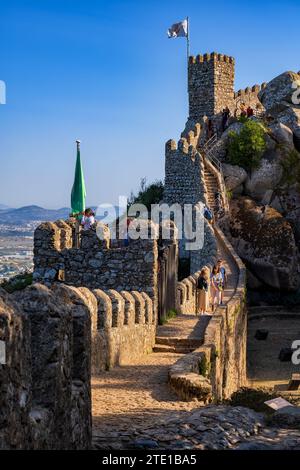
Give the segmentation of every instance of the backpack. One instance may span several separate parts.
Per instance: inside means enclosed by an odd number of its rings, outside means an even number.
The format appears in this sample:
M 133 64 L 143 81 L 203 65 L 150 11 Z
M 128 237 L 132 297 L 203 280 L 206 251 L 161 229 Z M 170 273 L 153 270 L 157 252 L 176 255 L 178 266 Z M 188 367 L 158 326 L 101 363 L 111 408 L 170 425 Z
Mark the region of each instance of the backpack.
M 209 221 L 213 219 L 213 216 L 211 211 L 207 208 L 205 208 L 204 211 L 204 216 L 208 221 L 209 219 Z

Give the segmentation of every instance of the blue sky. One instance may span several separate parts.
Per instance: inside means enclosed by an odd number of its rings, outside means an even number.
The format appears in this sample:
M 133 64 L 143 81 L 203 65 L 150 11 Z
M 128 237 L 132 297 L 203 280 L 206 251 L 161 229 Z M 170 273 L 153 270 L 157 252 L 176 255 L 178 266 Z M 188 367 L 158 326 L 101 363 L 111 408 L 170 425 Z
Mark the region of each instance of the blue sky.
M 82 154 L 89 204 L 116 203 L 119 195 L 125 195 L 138 188 L 141 177 L 146 176 L 149 182 L 164 178 L 164 142 L 170 138 L 178 139 L 187 117 L 186 66 L 186 45 L 184 39 L 167 40 L 166 30 L 174 22 L 190 16 L 191 53 L 219 52 L 234 56 L 236 60 L 236 89 L 267 81 L 286 70 L 300 71 L 299 28 L 300 0 L 245 1 L 143 0 L 66 0 L 29 0 L 4 2 L 0 0 L 1 9 L 0 26 L 1 79 L 7 84 L 7 104 L 0 107 L 1 171 L 0 202 L 14 207 L 35 203 L 49 208 L 69 206 L 76 154 L 75 139 L 80 138 L 82 142 Z

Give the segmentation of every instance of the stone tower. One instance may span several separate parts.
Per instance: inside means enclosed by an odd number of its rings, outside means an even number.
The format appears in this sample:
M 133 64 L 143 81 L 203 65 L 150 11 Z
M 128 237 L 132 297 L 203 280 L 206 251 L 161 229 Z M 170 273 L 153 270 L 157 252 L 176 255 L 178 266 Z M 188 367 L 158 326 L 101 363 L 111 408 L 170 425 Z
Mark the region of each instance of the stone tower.
M 234 109 L 234 86 L 235 64 L 234 58 L 221 54 L 211 53 L 189 58 L 188 75 L 189 99 L 189 120 L 197 122 L 205 115 L 211 118 L 221 112 L 226 105 L 231 109 Z

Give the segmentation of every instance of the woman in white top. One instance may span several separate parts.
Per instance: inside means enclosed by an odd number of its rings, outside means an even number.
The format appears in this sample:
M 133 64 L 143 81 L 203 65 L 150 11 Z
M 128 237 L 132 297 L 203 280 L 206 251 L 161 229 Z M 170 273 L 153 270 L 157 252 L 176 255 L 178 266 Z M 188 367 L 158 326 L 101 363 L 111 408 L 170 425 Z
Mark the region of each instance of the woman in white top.
M 211 278 L 211 284 L 210 286 L 211 290 L 211 294 L 212 310 L 214 313 L 216 306 L 220 305 L 223 287 L 223 279 L 222 274 L 219 269 L 218 266 L 214 266 L 212 271 Z
M 89 230 L 95 222 L 95 218 L 92 209 L 89 208 L 85 210 L 85 211 L 81 221 L 81 225 L 82 225 L 84 230 Z

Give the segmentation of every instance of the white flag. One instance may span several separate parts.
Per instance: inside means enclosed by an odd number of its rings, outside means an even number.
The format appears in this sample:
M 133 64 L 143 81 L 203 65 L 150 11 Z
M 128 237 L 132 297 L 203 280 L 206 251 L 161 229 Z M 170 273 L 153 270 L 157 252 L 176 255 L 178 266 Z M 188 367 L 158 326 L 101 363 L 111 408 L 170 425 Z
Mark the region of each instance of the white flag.
M 171 27 L 172 28 L 169 28 L 167 33 L 169 38 L 186 37 L 188 36 L 188 20 L 186 19 L 182 21 L 183 22 L 173 24 Z

